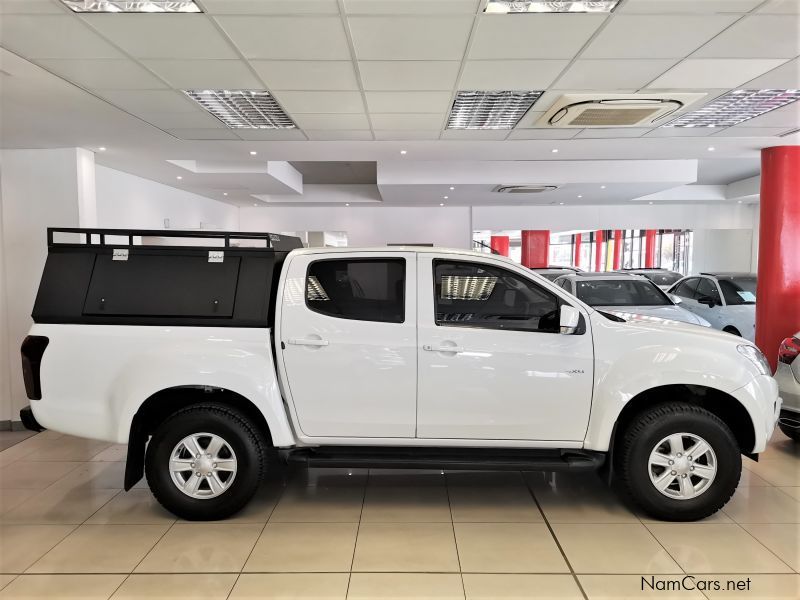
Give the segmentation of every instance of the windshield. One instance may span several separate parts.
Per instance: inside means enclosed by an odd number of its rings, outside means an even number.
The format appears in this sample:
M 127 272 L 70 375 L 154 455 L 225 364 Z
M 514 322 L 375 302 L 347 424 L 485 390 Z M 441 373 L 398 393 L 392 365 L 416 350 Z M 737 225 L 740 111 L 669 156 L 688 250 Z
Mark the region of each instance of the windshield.
M 654 283 L 659 286 L 668 286 L 673 284 L 682 278 L 682 274 L 671 272 L 649 272 L 645 273 L 640 273 L 643 275 Z
M 738 277 L 729 279 L 718 279 L 726 304 L 731 305 L 756 304 L 756 285 L 757 279 L 754 277 Z
M 620 279 L 609 279 L 607 280 L 586 280 L 577 282 L 577 297 L 591 306 L 653 306 L 672 305 L 671 301 L 651 281 Z

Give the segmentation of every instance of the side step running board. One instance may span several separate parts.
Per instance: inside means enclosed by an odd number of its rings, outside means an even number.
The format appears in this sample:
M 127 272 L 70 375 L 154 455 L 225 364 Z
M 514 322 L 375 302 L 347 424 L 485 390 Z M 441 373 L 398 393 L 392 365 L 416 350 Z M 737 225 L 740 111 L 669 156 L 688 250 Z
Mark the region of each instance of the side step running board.
M 314 448 L 301 448 L 288 451 L 285 455 L 287 462 L 304 464 L 309 467 L 354 468 L 484 470 L 562 471 L 567 470 L 595 470 L 604 465 L 606 453 L 569 449 L 559 450 L 463 448 L 377 447 L 350 447 L 326 446 Z

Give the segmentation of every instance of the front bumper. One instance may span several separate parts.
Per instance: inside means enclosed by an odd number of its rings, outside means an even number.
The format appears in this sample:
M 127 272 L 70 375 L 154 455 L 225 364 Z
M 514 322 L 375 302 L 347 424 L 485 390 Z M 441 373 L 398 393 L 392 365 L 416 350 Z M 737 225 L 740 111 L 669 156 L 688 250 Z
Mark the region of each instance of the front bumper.
M 750 415 L 754 428 L 754 446 L 750 453 L 757 454 L 764 451 L 778 421 L 782 405 L 782 400 L 779 395 L 777 381 L 769 375 L 758 375 L 749 383 L 731 393 L 746 409 Z

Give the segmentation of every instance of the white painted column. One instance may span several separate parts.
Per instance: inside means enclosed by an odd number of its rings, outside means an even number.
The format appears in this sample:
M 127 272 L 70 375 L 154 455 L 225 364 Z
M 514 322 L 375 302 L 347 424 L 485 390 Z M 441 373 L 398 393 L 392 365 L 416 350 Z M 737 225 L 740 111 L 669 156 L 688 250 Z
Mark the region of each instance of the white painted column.
M 19 419 L 18 410 L 28 404 L 21 375 L 19 347 L 32 323 L 30 315 L 47 253 L 46 228 L 50 226 L 70 227 L 95 226 L 97 219 L 95 194 L 94 153 L 78 148 L 39 150 L 2 150 L 0 167 L 0 292 L 0 378 L 0 422 Z

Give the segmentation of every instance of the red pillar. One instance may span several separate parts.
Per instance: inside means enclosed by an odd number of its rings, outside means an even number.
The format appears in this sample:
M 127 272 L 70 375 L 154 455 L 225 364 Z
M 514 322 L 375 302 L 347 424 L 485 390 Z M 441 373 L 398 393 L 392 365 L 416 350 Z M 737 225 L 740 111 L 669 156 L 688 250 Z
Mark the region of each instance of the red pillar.
M 581 239 L 582 237 L 580 233 L 574 234 L 575 246 L 574 259 L 573 266 L 580 268 L 581 250 Z
M 758 267 L 758 288 L 756 308 L 756 343 L 767 357 L 773 370 L 775 370 L 778 348 L 781 340 L 796 333 L 800 328 L 800 146 L 778 146 L 763 149 L 761 153 L 760 225 Z
M 521 240 L 521 262 L 523 266 L 530 268 L 542 268 L 548 266 L 549 256 L 549 248 L 550 230 L 523 230 Z
M 621 269 L 621 259 L 622 249 L 623 243 L 622 230 L 614 230 L 614 245 L 613 268 L 615 271 Z
M 655 266 L 655 260 L 656 238 L 657 230 L 645 230 L 645 268 L 651 268 Z
M 510 243 L 509 236 L 491 236 L 490 241 L 490 245 L 491 249 L 503 256 L 509 257 L 509 249 Z
M 597 230 L 595 233 L 595 271 L 601 271 L 602 259 L 602 250 L 604 239 L 604 232 L 601 230 Z

